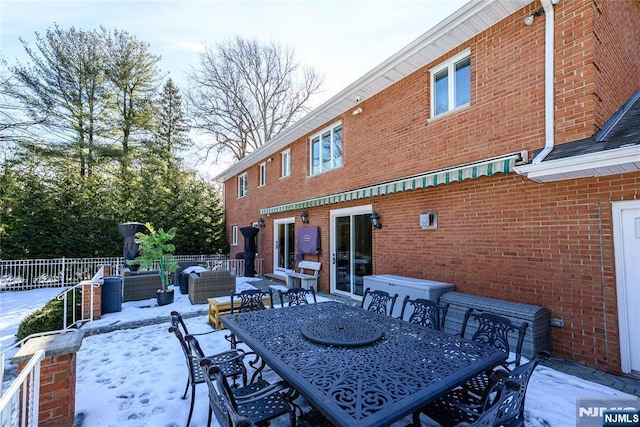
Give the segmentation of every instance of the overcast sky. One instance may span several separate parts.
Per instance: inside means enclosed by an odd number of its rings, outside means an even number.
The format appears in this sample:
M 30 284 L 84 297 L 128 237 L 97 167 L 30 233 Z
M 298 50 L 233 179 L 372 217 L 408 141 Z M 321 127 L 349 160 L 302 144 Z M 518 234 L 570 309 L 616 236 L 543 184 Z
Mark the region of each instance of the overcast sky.
M 184 90 L 186 86 L 185 72 L 198 64 L 200 53 L 205 45 L 211 46 L 237 35 L 266 42 L 273 41 L 294 49 L 295 57 L 301 62 L 314 67 L 325 76 L 324 93 L 313 101 L 314 107 L 330 98 L 441 21 L 463 5 L 468 0 L 265 0 L 259 1 L 237 0 L 0 0 L 0 53 L 11 66 L 17 59 L 25 60 L 24 49 L 19 41 L 20 37 L 33 44 L 35 31 L 43 34 L 56 23 L 63 29 L 72 28 L 90 30 L 103 26 L 108 29 L 127 30 L 141 40 L 150 44 L 150 52 L 163 57 L 159 65 Z

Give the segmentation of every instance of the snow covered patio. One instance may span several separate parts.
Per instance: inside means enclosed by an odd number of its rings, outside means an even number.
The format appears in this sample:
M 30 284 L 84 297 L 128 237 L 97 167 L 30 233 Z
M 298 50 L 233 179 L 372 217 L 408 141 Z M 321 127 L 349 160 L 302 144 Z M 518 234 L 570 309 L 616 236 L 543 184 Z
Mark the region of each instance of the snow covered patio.
M 75 420 L 75 426 L 184 426 L 189 410 L 189 400 L 180 399 L 184 390 L 187 374 L 182 351 L 175 337 L 168 332 L 170 311 L 175 310 L 183 315 L 190 331 L 194 333 L 207 332 L 213 330 L 207 322 L 207 305 L 190 305 L 188 296 L 176 292 L 175 302 L 167 306 L 158 307 L 153 300 L 124 303 L 121 312 L 106 314 L 101 319 L 86 325 L 81 329 L 87 334 L 78 353 Z M 580 398 L 634 398 L 624 393 L 541 365 L 534 374 L 529 385 L 525 410 L 527 426 L 564 426 L 576 425 L 576 400 Z M 60 292 L 60 288 L 6 293 L 1 294 L 2 319 L 0 323 L 0 343 L 3 349 L 11 344 L 19 323 L 22 318 Z M 208 406 L 206 385 L 198 385 L 193 417 L 191 426 L 206 426 Z M 230 344 L 223 337 L 229 331 L 218 331 L 201 337 L 199 341 L 207 354 L 228 350 Z M 286 418 L 272 422 L 274 426 L 286 425 Z M 260 279 L 237 278 L 239 284 Z M 274 372 L 266 372 L 266 380 L 274 381 Z M 408 419 L 395 424 L 405 425 Z

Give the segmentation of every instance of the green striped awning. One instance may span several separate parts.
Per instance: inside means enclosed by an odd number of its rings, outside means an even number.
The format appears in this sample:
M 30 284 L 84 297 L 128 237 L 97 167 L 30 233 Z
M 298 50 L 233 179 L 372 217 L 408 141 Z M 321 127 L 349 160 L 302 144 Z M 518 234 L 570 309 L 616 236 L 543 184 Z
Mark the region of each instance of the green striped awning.
M 260 209 L 260 214 L 265 215 L 333 204 L 386 195 L 413 190 L 470 179 L 502 173 L 508 173 L 513 171 L 516 160 L 520 159 L 520 153 L 509 155 L 445 169 L 437 171 L 433 171 L 413 176 L 352 190 L 279 205 Z

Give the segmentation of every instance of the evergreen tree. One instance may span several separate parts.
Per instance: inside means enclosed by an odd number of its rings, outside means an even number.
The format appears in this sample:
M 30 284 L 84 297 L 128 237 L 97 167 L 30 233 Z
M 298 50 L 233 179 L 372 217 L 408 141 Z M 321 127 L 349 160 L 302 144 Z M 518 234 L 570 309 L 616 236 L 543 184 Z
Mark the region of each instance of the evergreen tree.
M 158 112 L 157 117 L 156 138 L 158 149 L 164 150 L 168 154 L 174 154 L 188 147 L 190 141 L 188 136 L 189 128 L 187 120 L 182 103 L 182 97 L 179 89 L 170 77 L 163 87 L 161 95 L 157 103 L 157 108 Z
M 94 166 L 99 134 L 104 131 L 100 124 L 104 119 L 106 99 L 110 96 L 106 91 L 105 78 L 103 71 L 105 66 L 104 41 L 102 34 L 96 31 L 84 31 L 73 28 L 64 30 L 55 25 L 53 29 L 49 29 L 44 36 L 36 33 L 36 40 L 34 49 L 26 41 L 21 41 L 31 61 L 28 65 L 19 64 L 11 69 L 13 75 L 19 84 L 4 88 L 6 92 L 20 103 L 33 121 L 46 129 L 46 132 L 39 132 L 41 143 L 49 144 L 51 151 L 62 157 L 71 158 L 78 162 L 80 176 L 88 176 Z

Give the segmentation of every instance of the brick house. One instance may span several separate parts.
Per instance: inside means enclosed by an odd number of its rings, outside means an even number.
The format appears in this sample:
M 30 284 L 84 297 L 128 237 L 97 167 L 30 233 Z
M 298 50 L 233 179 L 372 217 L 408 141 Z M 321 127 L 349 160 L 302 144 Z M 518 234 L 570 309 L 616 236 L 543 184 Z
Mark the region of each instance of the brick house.
M 453 283 L 457 291 L 543 306 L 563 325 L 552 328 L 551 344 L 554 355 L 615 373 L 639 374 L 640 368 L 640 257 L 640 55 L 640 1 L 572 0 L 489 0 L 469 3 L 218 177 L 224 183 L 226 222 L 233 255 L 244 250 L 238 229 L 263 219 L 257 246 L 266 273 L 281 275 L 295 266 L 297 229 L 317 226 L 322 251 L 303 258 L 323 262 L 318 284 L 321 291 L 357 297 L 362 294 L 362 276 L 372 274 L 394 274 Z M 371 215 L 376 212 L 383 228 L 372 228 Z M 303 210 L 308 216 L 308 225 L 299 219 Z

